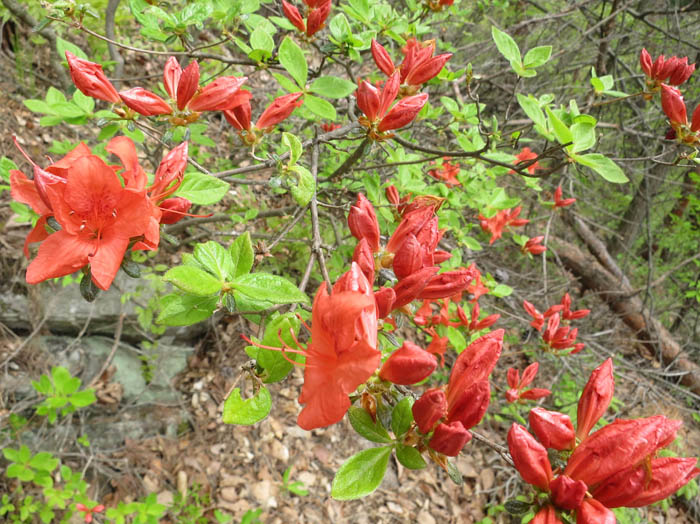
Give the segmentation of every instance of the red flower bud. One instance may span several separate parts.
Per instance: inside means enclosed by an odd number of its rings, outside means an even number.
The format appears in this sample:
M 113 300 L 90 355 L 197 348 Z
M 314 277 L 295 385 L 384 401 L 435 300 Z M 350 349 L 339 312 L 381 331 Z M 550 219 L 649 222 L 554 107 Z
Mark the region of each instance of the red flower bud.
M 554 208 L 561 208 L 566 207 L 573 204 L 577 200 L 574 198 L 562 199 L 562 193 L 563 195 L 562 187 L 558 186 L 554 193 Z
M 233 107 L 234 97 L 239 88 L 247 79 L 247 77 L 241 77 L 227 76 L 218 78 L 206 86 L 191 98 L 188 105 L 189 109 L 193 111 L 205 111 L 224 110 Z
M 225 110 L 223 112 L 226 119 L 234 128 L 240 131 L 247 131 L 251 129 L 251 107 L 248 100 L 244 103 L 236 106 L 231 109 Z M 247 91 L 239 90 L 242 93 L 250 93 Z
M 452 257 L 452 254 L 448 252 L 441 250 L 437 250 L 433 252 L 433 262 L 437 265 L 448 260 Z
M 593 498 L 588 498 L 583 501 L 581 505 L 577 510 L 576 517 L 576 524 L 616 524 L 617 522 L 615 515 L 612 511 Z
M 530 523 L 531 524 L 562 524 L 562 521 L 557 517 L 556 512 L 553 506 L 548 505 L 541 508 Z
M 385 75 L 390 76 L 394 73 L 396 68 L 390 56 L 384 47 L 374 39 L 371 40 L 371 52 L 376 65 Z
M 507 439 L 509 450 L 516 468 L 522 477 L 526 482 L 535 486 L 544 491 L 549 491 L 549 485 L 552 478 L 552 472 L 546 449 L 530 435 L 524 427 L 514 422 L 509 431 Z
M 65 54 L 68 63 L 71 77 L 76 87 L 84 94 L 91 97 L 113 103 L 119 103 L 120 99 L 119 95 L 114 87 L 104 74 L 101 65 L 79 58 L 67 50 Z
M 695 69 L 695 64 L 687 65 L 688 57 L 683 57 L 685 58 L 679 59 L 671 73 L 668 82 L 671 85 L 677 86 L 685 82 L 691 76 Z
M 394 308 L 394 304 L 396 299 L 396 295 L 394 289 L 384 287 L 374 293 L 376 306 L 377 318 L 381 319 L 388 316 Z
M 184 142 L 171 150 L 161 161 L 155 174 L 153 183 L 149 189 L 149 191 L 152 197 L 158 197 L 171 194 L 177 189 L 182 179 L 187 164 L 188 152 L 188 143 Z M 171 186 L 172 182 L 178 180 L 177 185 Z
M 434 299 L 443 298 L 454 295 L 463 291 L 471 282 L 475 276 L 473 271 L 468 268 L 461 268 L 461 269 L 450 271 L 434 276 L 420 293 L 418 298 L 425 299 Z
M 586 483 L 580 481 L 576 481 L 565 475 L 560 475 L 551 482 L 549 486 L 552 494 L 552 499 L 557 507 L 572 510 L 578 508 L 581 504 L 585 496 L 587 489 Z
M 423 249 L 421 245 L 413 234 L 409 234 L 396 253 L 393 260 L 393 269 L 397 278 L 402 279 L 423 268 Z
M 356 262 L 367 279 L 370 284 L 374 283 L 375 273 L 374 260 L 371 248 L 366 238 L 362 238 L 356 246 L 352 258 L 353 262 Z
M 298 92 L 284 95 L 275 99 L 265 110 L 256 123 L 255 127 L 259 129 L 265 129 L 273 127 L 289 117 L 296 107 L 298 107 L 303 103 L 300 99 L 304 93 Z
M 172 109 L 169 104 L 157 95 L 141 87 L 136 87 L 119 93 L 122 101 L 131 109 L 144 116 L 150 116 L 168 114 L 172 114 Z
M 640 54 L 640 65 L 646 76 L 651 77 L 652 73 L 652 60 L 650 55 L 647 50 L 643 48 Z
M 160 224 L 174 224 L 184 217 L 191 207 L 192 203 L 187 199 L 180 197 L 173 197 L 165 200 L 159 204 L 159 208 L 163 211 L 160 220 Z
M 478 382 L 486 379 L 493 369 L 500 356 L 502 349 L 504 330 L 500 329 L 489 333 L 477 339 L 460 353 L 452 369 L 448 385 L 448 398 L 452 406 L 461 392 Z
M 457 456 L 464 446 L 470 441 L 472 437 L 471 433 L 464 428 L 460 422 L 453 422 L 448 424 L 442 423 L 437 426 L 433 435 L 428 444 L 431 449 L 447 456 Z
M 396 294 L 395 302 L 392 308 L 397 309 L 411 302 L 418 297 L 425 287 L 428 282 L 439 269 L 436 267 L 425 267 L 420 270 L 399 281 L 393 288 Z
M 668 497 L 700 473 L 700 469 L 695 467 L 697 460 L 693 458 L 684 458 L 669 457 L 652 459 L 649 464 L 645 463 L 621 471 L 605 480 L 594 489 L 593 496 L 608 508 L 623 507 L 640 507 L 652 504 Z
M 380 101 L 378 89 L 368 82 L 363 80 L 360 84 L 355 94 L 358 107 L 371 123 L 377 119 Z
M 539 407 L 531 409 L 529 416 L 530 427 L 537 437 L 540 442 L 547 448 L 559 450 L 570 450 L 574 448 L 575 442 L 575 435 L 573 426 L 571 420 L 567 415 L 557 412 L 549 411 Z
M 356 203 L 352 206 L 348 215 L 348 225 L 354 237 L 358 239 L 366 238 L 373 253 L 377 252 L 379 248 L 380 235 L 379 226 L 374 208 L 367 198 L 360 192 L 357 197 Z
M 379 373 L 380 378 L 399 385 L 408 385 L 415 384 L 429 377 L 437 367 L 437 362 L 434 356 L 412 342 L 406 341 L 399 349 L 395 350 L 383 365 Z
M 172 99 L 176 99 L 179 82 L 182 74 L 182 69 L 177 60 L 174 56 L 170 56 L 166 62 L 164 69 L 163 81 L 165 90 Z
M 442 389 L 436 388 L 425 391 L 421 397 L 413 404 L 412 409 L 413 416 L 420 432 L 424 434 L 430 433 L 437 422 L 444 417 L 447 411 L 447 399 Z
M 195 60 L 188 65 L 181 74 L 178 82 L 176 95 L 178 109 L 183 110 L 196 92 L 199 86 L 199 82 L 200 76 L 198 62 Z
M 306 27 L 304 21 L 300 13 L 296 7 L 289 3 L 284 0 L 282 0 L 282 6 L 283 12 L 287 19 L 301 32 L 306 32 Z
M 700 105 L 698 105 L 694 111 L 692 115 L 691 124 L 691 129 L 694 133 L 700 130 Z
M 481 421 L 485 414 L 489 404 L 490 398 L 490 387 L 489 380 L 486 379 L 474 384 L 455 397 L 448 407 L 447 421 L 458 421 L 467 429 L 474 427 Z
M 580 440 L 584 440 L 588 435 L 597 422 L 607 409 L 612 399 L 614 392 L 614 387 L 613 366 L 612 359 L 609 358 L 592 372 L 588 382 L 584 388 L 578 403 L 577 418 L 577 428 L 576 437 Z
M 428 98 L 426 93 L 407 97 L 399 101 L 387 114 L 380 122 L 377 128 L 379 132 L 387 131 L 401 128 L 414 120 L 419 112 L 425 104 Z
M 316 8 L 311 10 L 307 17 L 307 27 L 306 34 L 310 37 L 322 29 L 326 20 L 330 13 L 332 4 L 331 0 L 328 0 L 321 4 Z
M 405 79 L 405 83 L 412 85 L 419 85 L 424 83 L 437 76 L 444 66 L 447 61 L 452 57 L 451 53 L 441 54 L 424 61 L 410 71 Z
M 662 108 L 664 112 L 673 126 L 678 125 L 683 125 L 687 124 L 686 106 L 682 96 L 679 90 L 662 83 L 661 90 L 662 88 L 661 94 Z
M 378 112 L 378 118 L 384 117 L 389 109 L 389 108 L 398 95 L 400 87 L 400 74 L 397 72 L 391 75 L 385 83 L 381 91 L 380 102 Z

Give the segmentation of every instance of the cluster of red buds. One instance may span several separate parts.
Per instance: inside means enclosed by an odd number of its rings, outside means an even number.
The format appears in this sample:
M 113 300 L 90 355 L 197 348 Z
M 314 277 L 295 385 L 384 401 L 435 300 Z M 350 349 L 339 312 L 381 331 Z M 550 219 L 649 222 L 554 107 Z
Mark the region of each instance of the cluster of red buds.
M 612 359 L 608 359 L 593 372 L 581 395 L 578 405 L 576 432 L 568 415 L 539 408 L 532 409 L 529 416 L 530 427 L 537 437 L 533 437 L 524 427 L 514 422 L 508 434 L 508 445 L 514 463 L 523 480 L 536 488 L 542 495 L 537 498 L 536 516 L 531 522 L 538 524 L 560 524 L 574 520 L 579 524 L 614 524 L 617 520 L 610 508 L 645 506 L 666 498 L 699 474 L 695 458 L 656 457 L 657 452 L 672 443 L 682 423 L 660 415 L 639 419 L 626 420 L 618 419 L 589 435 L 594 426 L 607 409 L 613 396 L 614 386 Z M 548 452 L 548 447 L 565 465 L 553 471 Z
M 539 365 L 538 361 L 528 365 L 524 371 L 521 378 L 519 370 L 510 367 L 507 372 L 507 381 L 509 388 L 506 392 L 506 399 L 508 403 L 521 402 L 524 400 L 536 400 L 547 396 L 551 394 L 550 390 L 542 388 L 538 388 L 524 389 L 532 383 L 538 371 Z
M 483 215 L 479 214 L 480 225 L 483 231 L 491 234 L 489 244 L 493 244 L 498 239 L 502 236 L 504 228 L 509 227 L 520 227 L 529 223 L 529 219 L 522 219 L 518 218 L 521 211 L 521 205 L 513 209 L 507 209 L 499 211 L 493 216 L 489 218 L 484 217 Z
M 662 108 L 668 119 L 672 129 L 667 138 L 671 139 L 675 138 L 681 142 L 692 145 L 700 143 L 700 137 L 697 132 L 700 131 L 700 105 L 697 106 L 693 113 L 690 124 L 688 121 L 685 102 L 681 93 L 677 88 L 662 83 L 661 90 L 661 96 Z
M 450 163 L 451 157 L 443 157 L 441 167 L 429 170 L 428 173 L 431 177 L 441 181 L 449 188 L 461 185 L 461 182 L 456 178 L 460 171 L 460 164 L 456 163 L 454 164 Z M 435 164 L 434 160 L 431 164 Z
M 147 175 L 139 164 L 135 147 L 128 137 L 114 137 L 105 148 L 120 158 L 122 165 L 114 167 L 107 164 L 82 143 L 60 160 L 43 169 L 25 155 L 34 168 L 33 180 L 17 170 L 10 171 L 11 194 L 15 200 L 30 206 L 40 217 L 25 241 L 24 253 L 29 258 L 28 244 L 41 242 L 37 257 L 29 264 L 25 280 L 31 284 L 71 274 L 89 265 L 92 282 L 100 289 L 107 290 L 115 277 L 127 250 L 155 250 L 159 243 L 159 224 L 172 224 L 187 214 L 192 203 L 183 198 L 171 196 L 181 184 L 187 161 L 187 142 L 180 144 L 164 157 L 149 186 Z M 46 230 L 53 223 L 59 225 L 58 229 L 51 233 Z
M 364 115 L 359 118 L 359 123 L 368 129 L 368 136 L 374 140 L 383 140 L 394 136 L 389 131 L 401 128 L 413 121 L 426 102 L 429 95 L 425 94 L 414 95 L 404 98 L 391 107 L 392 103 L 396 100 L 399 92 L 399 74 L 397 71 L 386 81 L 381 89 L 379 89 L 365 80 L 361 81 L 355 94 L 358 107 Z
M 264 111 L 255 124 L 251 124 L 251 116 L 252 112 L 250 102 L 251 96 L 249 92 L 244 92 L 249 95 L 245 101 L 232 109 L 224 110 L 224 115 L 226 119 L 237 131 L 242 141 L 248 145 L 254 145 L 260 142 L 263 135 L 272 131 L 275 125 L 279 124 L 291 115 L 295 108 L 299 107 L 304 102 L 300 99 L 304 96 L 302 92 L 293 93 L 281 96 L 275 99 Z
M 438 230 L 438 221 L 434 205 L 422 205 L 405 212 L 400 223 L 384 247 L 380 246 L 380 235 L 379 226 L 373 206 L 364 195 L 359 194 L 356 203 L 351 208 L 348 218 L 348 223 L 352 233 L 359 241 L 353 255 L 353 260 L 359 264 L 371 284 L 377 270 L 391 268 L 399 281 L 392 287 L 383 287 L 375 293 L 379 318 L 385 318 L 393 311 L 403 308 L 416 299 L 438 299 L 452 296 L 464 291 L 476 276 L 476 267 L 462 268 L 438 274 L 439 269 L 438 265 L 451 257 L 449 253 L 436 249 L 445 230 Z
M 430 40 L 423 42 L 419 42 L 411 36 L 402 50 L 404 57 L 402 63 L 397 67 L 384 47 L 373 39 L 371 45 L 371 52 L 376 65 L 387 77 L 391 77 L 396 71 L 400 72 L 400 96 L 414 95 L 420 89 L 421 85 L 427 82 L 439 74 L 447 61 L 451 58 L 452 54 L 448 53 L 433 56 L 435 49 L 435 40 Z
M 331 10 L 332 4 L 332 0 L 303 0 L 306 8 L 306 15 L 304 18 L 297 8 L 285 0 L 282 0 L 282 6 L 283 12 L 286 17 L 298 30 L 309 38 L 319 31 L 323 28 Z
M 171 101 L 167 102 L 159 96 L 141 87 L 137 87 L 118 92 L 104 74 L 101 65 L 81 59 L 66 50 L 66 56 L 73 82 L 82 93 L 88 96 L 114 103 L 122 103 L 130 110 L 144 116 L 170 115 L 169 120 L 174 125 L 186 125 L 197 120 L 201 112 L 231 109 L 249 99 L 250 93 L 239 89 L 248 78 L 231 76 L 220 77 L 203 87 L 199 85 L 200 77 L 198 61 L 193 61 L 183 70 L 175 57 L 169 57 L 164 68 L 163 83 Z M 134 116 L 127 113 L 123 112 L 123 116 Z
M 544 241 L 544 236 L 537 236 L 529 239 L 526 242 L 522 247 L 521 250 L 523 254 L 528 253 L 533 255 L 537 255 L 541 254 L 547 250 L 546 246 L 542 245 L 543 239 Z
M 688 64 L 688 57 L 679 58 L 674 56 L 667 59 L 661 54 L 654 62 L 647 50 L 643 48 L 640 53 L 640 65 L 646 77 L 647 99 L 651 99 L 654 93 L 658 91 L 663 84 L 674 86 L 680 85 L 687 81 L 696 68 L 695 64 Z
M 574 354 L 580 352 L 584 347 L 584 343 L 575 343 L 578 332 L 578 328 L 571 328 L 567 325 L 561 325 L 562 320 L 569 321 L 583 318 L 589 314 L 591 310 L 585 309 L 570 311 L 571 301 L 570 295 L 567 292 L 563 297 L 560 304 L 555 305 L 546 310 L 544 313 L 540 313 L 531 303 L 526 300 L 523 303 L 523 307 L 533 319 L 530 325 L 539 332 L 545 325 L 545 320 L 548 319 L 546 327 L 542 334 L 542 337 L 546 345 L 547 349 L 556 353 L 568 349 L 572 349 L 569 354 Z
M 480 320 L 480 308 L 478 302 L 474 303 L 469 317 L 462 306 L 458 304 L 456 310 L 457 316 L 457 320 L 452 320 L 449 310 L 450 298 L 444 298 L 439 301 L 425 300 L 422 305 L 414 314 L 413 320 L 416 325 L 425 326 L 434 326 L 441 325 L 447 327 L 464 327 L 470 332 L 477 332 L 490 327 L 495 324 L 500 317 L 500 314 L 492 314 Z M 434 315 L 432 306 L 437 303 L 439 306 L 439 313 Z M 468 287 L 465 291 L 469 292 Z
M 496 330 L 478 339 L 468 346 L 458 357 L 452 369 L 447 387 L 428 389 L 413 405 L 412 410 L 418 434 L 409 433 L 406 438 L 413 446 L 417 442 L 419 450 L 428 448 L 433 460 L 444 465 L 443 459 L 434 453 L 446 456 L 456 456 L 473 437 L 468 430 L 480 422 L 487 410 L 490 398 L 490 386 L 488 378 L 501 354 L 504 330 Z

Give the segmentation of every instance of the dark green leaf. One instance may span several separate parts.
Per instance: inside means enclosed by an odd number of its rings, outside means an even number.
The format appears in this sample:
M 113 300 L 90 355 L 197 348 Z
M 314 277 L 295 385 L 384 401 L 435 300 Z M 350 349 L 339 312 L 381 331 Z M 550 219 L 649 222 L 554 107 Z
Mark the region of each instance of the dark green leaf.
M 254 262 L 254 252 L 250 235 L 250 234 L 247 230 L 245 233 L 237 237 L 231 246 L 230 252 L 235 270 L 233 276 L 236 278 L 242 275 L 248 274 L 251 270 Z
M 505 509 L 509 514 L 517 516 L 523 515 L 527 513 L 531 509 L 532 505 L 526 502 L 513 499 L 508 499 L 504 505 Z
M 406 396 L 397 403 L 392 412 L 391 426 L 394 434 L 398 437 L 406 433 L 410 427 L 413 420 L 412 407 L 414 400 L 411 396 Z
M 373 442 L 380 443 L 387 443 L 392 441 L 387 431 L 379 420 L 373 421 L 371 416 L 365 409 L 353 406 L 349 408 L 348 415 L 349 421 L 356 432 L 365 438 Z
M 425 468 L 427 464 L 420 453 L 416 448 L 399 444 L 397 446 L 395 451 L 397 460 L 406 468 L 416 470 Z

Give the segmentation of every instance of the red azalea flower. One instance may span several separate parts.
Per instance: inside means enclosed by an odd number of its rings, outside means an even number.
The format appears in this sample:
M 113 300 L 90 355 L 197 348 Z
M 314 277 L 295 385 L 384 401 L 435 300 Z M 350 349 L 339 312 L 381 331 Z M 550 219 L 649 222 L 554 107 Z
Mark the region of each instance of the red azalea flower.
M 534 400 L 548 396 L 551 392 L 550 390 L 541 388 L 533 388 L 525 390 L 525 388 L 532 383 L 538 371 L 539 363 L 535 362 L 527 367 L 524 371 L 521 378 L 518 370 L 514 368 L 509 368 L 507 374 L 507 381 L 510 388 L 506 393 L 506 400 L 510 403 L 525 400 Z
M 493 244 L 498 239 L 502 236 L 504 228 L 509 226 L 514 227 L 519 227 L 527 224 L 530 221 L 526 219 L 519 219 L 518 217 L 521 211 L 521 207 L 519 206 L 512 210 L 508 209 L 498 211 L 492 218 L 485 218 L 483 215 L 479 214 L 480 225 L 482 230 L 491 234 L 489 244 Z
M 534 174 L 537 169 L 542 169 L 537 161 L 531 162 L 532 160 L 536 160 L 538 157 L 538 155 L 532 151 L 531 151 L 529 147 L 525 147 L 516 157 L 517 162 L 515 162 L 516 167 L 523 163 L 527 162 L 527 169 L 530 174 Z M 516 172 L 512 170 L 508 173 L 513 174 Z

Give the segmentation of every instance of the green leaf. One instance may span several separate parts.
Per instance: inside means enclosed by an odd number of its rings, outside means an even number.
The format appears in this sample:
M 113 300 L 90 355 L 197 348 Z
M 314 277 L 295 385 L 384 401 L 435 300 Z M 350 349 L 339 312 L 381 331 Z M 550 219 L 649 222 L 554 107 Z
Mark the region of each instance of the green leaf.
M 595 134 L 595 124 L 591 124 L 587 122 L 575 122 L 570 128 L 574 144 L 572 150 L 575 153 L 587 150 L 594 146 L 596 141 Z
M 546 128 L 546 119 L 544 113 L 536 99 L 531 95 L 525 96 L 519 93 L 516 96 L 520 106 L 526 114 L 534 123 Z
M 80 91 L 76 90 L 73 95 L 73 103 L 76 105 L 86 113 L 90 114 L 94 111 L 95 102 L 93 98 L 85 95 Z
M 298 92 L 299 88 L 294 82 L 284 75 L 274 72 L 273 71 L 272 75 L 278 82 L 282 88 L 289 92 Z
M 230 253 L 235 270 L 232 277 L 236 278 L 244 274 L 248 274 L 252 268 L 254 261 L 254 252 L 249 231 L 246 231 L 245 233 L 237 237 L 231 246 Z
M 56 47 L 58 54 L 61 58 L 67 65 L 67 62 L 65 56 L 65 51 L 69 51 L 78 57 L 83 59 L 88 60 L 87 56 L 78 46 L 59 37 L 56 37 Z
M 261 387 L 254 396 L 246 399 L 241 398 L 240 388 L 235 388 L 226 400 L 224 404 L 222 418 L 223 422 L 227 424 L 246 425 L 252 425 L 264 419 L 269 413 L 271 409 L 271 396 L 269 391 L 266 387 Z
M 79 388 L 81 382 L 79 378 L 74 378 L 66 368 L 62 366 L 57 366 L 52 368 L 51 372 L 54 385 L 56 389 L 56 392 L 66 394 L 71 394 Z
M 365 409 L 353 406 L 349 408 L 348 415 L 349 421 L 356 432 L 368 440 L 379 443 L 387 443 L 392 441 L 387 431 L 379 420 L 374 421 L 370 415 Z
M 76 105 L 70 102 L 59 102 L 51 105 L 54 114 L 56 114 L 65 118 L 73 118 L 83 116 L 85 115 L 85 112 Z
M 9 461 L 14 462 L 21 462 L 20 457 L 21 457 L 20 452 L 19 450 L 16 450 L 12 448 L 3 448 L 3 454 L 5 458 Z
M 525 55 L 523 59 L 523 63 L 524 67 L 529 68 L 535 68 L 540 66 L 546 63 L 550 59 L 552 50 L 552 46 L 539 46 L 529 50 Z
M 331 76 L 323 76 L 316 79 L 309 88 L 311 92 L 330 98 L 343 98 L 350 95 L 352 93 L 357 89 L 357 85 L 350 81 L 342 78 Z
M 286 304 L 302 302 L 307 304 L 309 301 L 307 295 L 301 291 L 291 282 L 279 276 L 266 273 L 248 273 L 237 278 L 231 283 L 234 289 L 234 297 L 239 294 L 247 295 L 250 299 L 268 302 L 272 304 Z
M 303 152 L 302 145 L 301 141 L 294 135 L 287 132 L 282 132 L 282 144 L 290 153 L 290 158 L 287 165 L 291 166 L 297 163 Z
M 506 33 L 500 30 L 496 27 L 492 25 L 492 37 L 500 53 L 510 62 L 514 62 L 521 63 L 521 56 L 519 48 L 515 40 Z
M 397 460 L 406 468 L 416 470 L 425 468 L 427 464 L 418 450 L 414 447 L 398 444 L 395 451 Z
M 307 205 L 311 200 L 315 191 L 315 182 L 312 173 L 304 167 L 300 165 L 294 165 L 290 170 L 298 175 L 298 179 L 290 186 L 290 191 L 296 202 L 302 207 Z
M 163 275 L 163 280 L 171 283 L 187 293 L 198 296 L 209 296 L 220 292 L 222 287 L 222 281 L 205 271 L 195 267 L 182 265 L 172 268 Z
M 69 397 L 69 401 L 74 407 L 78 408 L 85 407 L 92 404 L 97 401 L 93 389 L 87 389 L 82 391 L 77 392 Z
M 42 375 L 39 381 L 32 381 L 32 385 L 37 392 L 43 395 L 48 396 L 52 390 L 52 386 L 50 380 L 46 375 Z
M 47 114 L 55 115 L 56 113 L 49 104 L 42 100 L 34 99 L 28 99 L 23 101 L 24 105 L 31 111 L 36 113 Z
M 344 14 L 340 13 L 332 18 L 329 23 L 329 29 L 332 35 L 336 40 L 343 41 L 352 34 L 352 30 L 348 21 Z
M 278 57 L 281 64 L 297 83 L 300 88 L 305 88 L 308 74 L 308 66 L 302 50 L 288 35 L 284 39 L 278 50 Z
M 209 242 L 196 244 L 193 253 L 194 257 L 200 264 L 221 281 L 225 281 L 234 278 L 235 265 L 230 253 L 221 245 L 213 241 L 207 241 Z
M 400 400 L 396 405 L 392 411 L 391 427 L 394 434 L 398 437 L 406 433 L 410 427 L 413 421 L 412 406 L 415 400 L 411 397 L 407 396 Z
M 250 43 L 253 49 L 262 50 L 267 53 L 267 57 L 271 56 L 274 49 L 274 41 L 270 34 L 265 31 L 262 27 L 257 27 L 253 32 L 250 37 Z
M 547 107 L 546 110 L 549 120 L 552 129 L 558 142 L 563 145 L 569 143 L 573 141 L 573 136 L 571 132 L 564 122 L 555 115 L 549 107 Z
M 364 450 L 356 454 L 346 461 L 340 468 L 333 479 L 331 495 L 335 500 L 350 500 L 360 498 L 369 494 L 377 489 L 383 479 L 391 452 L 392 447 L 388 446 Z
M 59 464 L 59 460 L 53 457 L 52 453 L 44 452 L 40 452 L 35 455 L 29 462 L 29 466 L 35 469 L 41 470 L 49 472 L 53 471 Z
M 215 203 L 222 199 L 228 191 L 229 187 L 228 183 L 220 179 L 205 174 L 194 172 L 189 172 L 184 175 L 183 181 L 175 195 L 189 199 L 193 204 L 204 205 L 210 205 Z
M 601 154 L 595 153 L 583 155 L 576 155 L 572 157 L 576 162 L 592 169 L 607 181 L 613 183 L 625 183 L 629 180 L 619 166 L 612 160 Z
M 317 115 L 327 120 L 334 121 L 336 118 L 336 111 L 333 105 L 323 99 L 310 95 L 306 95 L 304 98 L 304 106 Z
M 28 482 L 34 479 L 34 472 L 22 464 L 16 464 L 16 463 L 8 466 L 6 470 L 6 476 L 9 478 L 17 478 L 23 482 Z
M 162 297 L 160 301 L 160 313 L 157 318 L 157 323 L 169 326 L 181 326 L 194 324 L 210 317 L 216 308 L 218 301 L 218 296 L 205 297 L 201 297 L 193 295 L 183 295 L 174 293 Z

